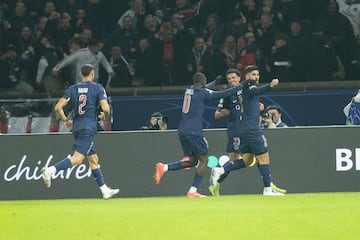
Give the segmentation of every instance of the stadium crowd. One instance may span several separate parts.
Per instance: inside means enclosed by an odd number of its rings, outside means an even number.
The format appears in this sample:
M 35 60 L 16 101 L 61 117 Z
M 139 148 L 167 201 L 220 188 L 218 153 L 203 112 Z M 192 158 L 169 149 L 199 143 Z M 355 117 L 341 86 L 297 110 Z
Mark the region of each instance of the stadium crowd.
M 191 84 L 191 76 L 196 72 L 203 72 L 210 80 L 230 68 L 238 68 L 242 73 L 247 65 L 256 65 L 260 67 L 262 79 L 267 80 L 277 76 L 283 82 L 327 81 L 336 80 L 353 80 L 360 79 L 359 66 L 360 49 L 359 22 L 355 19 L 358 14 L 351 14 L 351 7 L 360 5 L 357 0 L 315 0 L 311 1 L 289 0 L 121 0 L 18 0 L 0 0 L 0 91 L 16 91 L 28 93 L 45 91 L 50 95 L 56 92 L 61 92 L 68 86 L 76 82 L 76 60 L 70 63 L 59 72 L 59 66 L 72 56 L 80 51 L 88 51 L 95 59 L 105 56 L 107 62 L 99 64 L 99 72 L 98 81 L 108 88 L 140 86 L 166 86 Z M 106 69 L 109 63 L 112 69 Z

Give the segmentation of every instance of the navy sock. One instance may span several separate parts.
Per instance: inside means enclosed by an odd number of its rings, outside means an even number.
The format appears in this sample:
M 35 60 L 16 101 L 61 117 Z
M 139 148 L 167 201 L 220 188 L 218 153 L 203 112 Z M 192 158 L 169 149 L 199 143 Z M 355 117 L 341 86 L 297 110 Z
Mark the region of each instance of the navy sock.
M 199 187 L 202 181 L 203 177 L 203 176 L 196 174 L 195 174 L 192 185 L 193 186 L 197 188 Z
M 218 180 L 218 183 L 222 183 L 226 178 L 229 174 L 229 172 L 224 172 L 224 174 L 222 174 Z
M 240 160 L 228 161 L 223 167 L 226 173 L 227 172 L 228 172 L 239 169 L 244 168 L 246 167 L 245 163 L 242 159 L 238 159 Z
M 179 161 L 177 162 L 169 163 L 168 165 L 168 169 L 169 171 L 174 170 L 182 169 L 183 168 L 181 164 L 183 162 Z
M 258 164 L 258 168 L 260 173 L 261 174 L 264 186 L 265 187 L 269 187 L 271 182 L 270 165 L 268 164 Z
M 71 162 L 69 158 L 65 158 L 67 159 L 64 159 L 60 161 L 54 165 L 57 171 L 62 170 L 68 169 L 68 168 L 72 167 L 72 166 Z
M 100 167 L 96 169 L 94 169 L 92 170 L 92 174 L 94 177 L 99 187 L 105 184 L 103 175 L 101 170 Z

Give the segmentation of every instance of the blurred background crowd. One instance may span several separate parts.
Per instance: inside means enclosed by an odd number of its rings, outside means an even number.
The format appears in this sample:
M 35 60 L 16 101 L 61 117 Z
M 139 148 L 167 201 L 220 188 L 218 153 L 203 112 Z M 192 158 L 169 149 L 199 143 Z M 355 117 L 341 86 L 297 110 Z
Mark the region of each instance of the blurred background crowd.
M 53 0 L 0 0 L 0 91 L 17 91 L 26 93 L 39 92 L 46 92 L 50 95 L 62 92 L 64 88 L 76 82 L 76 62 L 87 61 L 87 55 L 99 60 L 99 71 L 97 81 L 110 88 L 141 86 L 170 86 L 191 84 L 191 76 L 196 72 L 203 72 L 211 80 L 229 68 L 237 68 L 242 72 L 247 65 L 254 64 L 260 67 L 264 83 L 273 77 L 279 78 L 281 82 L 298 82 L 344 80 L 360 80 L 360 0 L 314 0 L 310 1 L 292 0 Z M 68 60 L 72 55 L 81 53 L 85 55 L 81 59 L 73 57 L 73 62 Z

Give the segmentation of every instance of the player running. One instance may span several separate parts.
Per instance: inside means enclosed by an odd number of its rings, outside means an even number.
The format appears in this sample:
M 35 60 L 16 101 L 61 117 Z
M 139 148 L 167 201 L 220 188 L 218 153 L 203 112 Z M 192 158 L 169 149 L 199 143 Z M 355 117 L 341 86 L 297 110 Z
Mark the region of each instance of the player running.
M 242 96 L 237 96 L 237 101 L 232 102 L 232 106 L 233 110 L 239 108 L 238 112 L 232 113 L 241 120 L 236 122 L 236 126 L 238 129 L 232 134 L 236 134 L 238 143 L 233 145 L 237 155 L 231 157 L 230 161 L 222 167 L 213 168 L 211 173 L 209 189 L 212 195 L 219 196 L 220 184 L 232 170 L 240 169 L 252 164 L 254 157 L 259 161 L 258 168 L 263 180 L 264 186 L 263 195 L 270 196 L 279 195 L 283 195 L 286 191 L 275 186 L 271 181 L 270 168 L 270 161 L 266 139 L 261 130 L 259 124 L 260 113 L 259 104 L 259 95 L 278 85 L 279 81 L 278 79 L 273 79 L 270 84 L 266 84 L 258 87 L 260 76 L 258 66 L 250 65 L 245 70 L 246 81 L 243 82 Z M 229 81 L 229 75 L 227 75 L 228 81 Z M 232 147 L 230 144 L 230 151 Z M 234 130 L 235 128 L 230 129 Z
M 221 91 L 213 91 L 205 88 L 207 80 L 205 75 L 202 73 L 195 73 L 193 77 L 193 85 L 186 89 L 182 109 L 182 116 L 178 130 L 179 139 L 185 156 L 190 157 L 185 161 L 179 161 L 166 164 L 160 162 L 156 164 L 156 169 L 154 177 L 155 183 L 159 184 L 161 179 L 165 172 L 178 170 L 180 169 L 193 167 L 199 162 L 192 184 L 187 194 L 187 198 L 201 198 L 206 196 L 196 192 L 201 183 L 203 178 L 207 171 L 208 153 L 208 144 L 203 134 L 203 128 L 202 124 L 203 120 L 203 114 L 205 107 L 205 103 L 213 99 L 217 99 L 231 95 L 242 89 L 241 85 Z
M 95 74 L 93 65 L 86 64 L 81 68 L 82 82 L 76 84 L 69 87 L 65 92 L 64 96 L 60 98 L 55 107 L 55 111 L 59 119 L 63 121 L 67 128 L 71 129 L 76 142 L 73 146 L 74 151 L 73 155 L 58 162 L 53 166 L 42 168 L 42 174 L 45 186 L 50 187 L 52 177 L 56 172 L 70 168 L 81 164 L 86 156 L 88 160 L 93 175 L 102 193 L 104 199 L 108 199 L 118 193 L 120 189 L 110 189 L 105 183 L 99 163 L 99 159 L 94 146 L 93 141 L 97 131 L 97 119 L 98 117 L 102 120 L 107 120 L 110 113 L 110 108 L 107 100 L 107 96 L 104 88 L 100 84 L 93 82 Z M 73 122 L 70 121 L 65 114 L 63 109 L 69 102 L 74 110 L 74 115 Z M 97 108 L 100 104 L 102 111 L 99 116 L 97 116 Z

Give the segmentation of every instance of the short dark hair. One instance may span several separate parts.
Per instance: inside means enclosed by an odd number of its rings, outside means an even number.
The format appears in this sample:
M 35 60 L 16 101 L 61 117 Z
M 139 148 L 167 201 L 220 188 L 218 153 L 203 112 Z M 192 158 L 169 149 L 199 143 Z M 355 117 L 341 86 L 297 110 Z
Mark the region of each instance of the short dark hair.
M 203 73 L 199 72 L 198 72 L 194 74 L 193 77 L 193 82 L 196 86 L 197 85 L 203 84 L 207 82 L 207 78 L 206 77 Z
M 281 113 L 281 107 L 278 105 L 270 105 L 266 107 L 266 112 L 269 110 L 274 109 L 278 111 L 278 113 Z
M 244 72 L 245 70 L 245 74 L 247 74 L 255 70 L 258 70 L 259 72 L 259 68 L 255 65 L 249 65 L 245 68 Z
M 90 46 L 88 47 L 97 46 L 100 42 L 100 40 L 96 39 L 97 38 L 94 38 L 90 39 L 88 45 Z
M 81 69 L 81 74 L 84 78 L 85 77 L 89 76 L 90 73 L 92 73 L 90 72 L 94 70 L 94 66 L 90 64 L 86 64 L 82 66 Z
M 228 69 L 225 74 L 226 77 L 228 74 L 234 73 L 238 76 L 241 77 L 241 74 L 239 70 L 234 68 L 230 68 L 232 69 Z
M 159 112 L 154 112 L 151 116 L 151 118 L 156 117 L 154 118 L 159 118 L 163 117 L 163 114 Z

